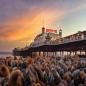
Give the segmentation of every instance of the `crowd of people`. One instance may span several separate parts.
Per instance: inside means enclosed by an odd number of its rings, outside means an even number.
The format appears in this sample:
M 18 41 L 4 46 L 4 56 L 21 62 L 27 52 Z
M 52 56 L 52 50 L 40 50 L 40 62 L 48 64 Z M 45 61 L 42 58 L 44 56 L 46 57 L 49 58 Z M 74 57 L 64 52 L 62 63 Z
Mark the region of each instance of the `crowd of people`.
M 5 58 L 0 58 L 0 86 L 86 86 L 86 62 L 84 61 L 85 62 L 80 61 L 79 57 L 77 56 L 69 57 L 71 56 L 60 57 L 56 57 L 54 56 L 48 57 L 37 56 L 33 58 L 29 57 L 25 58 L 15 58 L 17 57 L 13 58 L 9 57 Z

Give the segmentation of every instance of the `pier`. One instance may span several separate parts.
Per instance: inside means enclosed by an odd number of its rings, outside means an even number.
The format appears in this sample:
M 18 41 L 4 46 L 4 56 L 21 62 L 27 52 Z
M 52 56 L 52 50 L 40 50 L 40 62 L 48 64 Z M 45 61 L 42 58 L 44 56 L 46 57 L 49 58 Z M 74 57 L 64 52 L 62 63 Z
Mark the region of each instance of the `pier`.
M 50 32 L 46 33 L 45 34 L 45 29 L 43 26 L 42 31 L 42 33 L 36 36 L 34 40 L 34 42 L 33 42 L 28 46 L 23 48 L 17 49 L 19 48 L 15 48 L 13 51 L 13 55 L 16 56 L 22 56 L 24 57 L 29 56 L 33 57 L 35 55 L 49 56 L 50 54 L 50 53 L 54 56 L 64 56 L 64 54 L 67 55 L 71 55 L 69 56 L 76 55 L 80 55 L 78 56 L 85 55 L 86 57 L 86 31 L 82 31 L 82 32 L 80 31 L 74 34 L 64 37 L 62 37 L 62 31 L 60 28 L 59 33 L 60 34 L 56 34 L 55 32 L 55 34 Z M 54 40 L 51 38 L 55 38 Z M 54 34 L 53 36 L 51 35 Z

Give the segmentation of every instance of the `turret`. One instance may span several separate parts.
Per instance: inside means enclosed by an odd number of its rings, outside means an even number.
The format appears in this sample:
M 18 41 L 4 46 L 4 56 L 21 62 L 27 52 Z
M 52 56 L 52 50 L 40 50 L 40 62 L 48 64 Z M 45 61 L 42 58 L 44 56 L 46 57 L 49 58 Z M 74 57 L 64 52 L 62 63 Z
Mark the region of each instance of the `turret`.
M 42 34 L 46 33 L 45 32 L 45 28 L 43 26 L 42 28 Z
M 59 32 L 59 37 L 62 38 L 62 29 L 60 29 Z

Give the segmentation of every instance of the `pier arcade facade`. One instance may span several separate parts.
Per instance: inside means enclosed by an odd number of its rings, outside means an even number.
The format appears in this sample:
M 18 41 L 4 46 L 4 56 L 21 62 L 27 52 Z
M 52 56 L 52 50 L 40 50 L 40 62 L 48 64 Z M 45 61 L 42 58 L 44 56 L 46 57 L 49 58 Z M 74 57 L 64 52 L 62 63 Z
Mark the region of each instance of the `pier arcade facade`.
M 13 50 L 13 55 L 16 56 L 20 56 L 27 57 L 25 56 L 30 56 L 34 57 L 32 56 L 37 55 L 41 56 L 39 55 L 46 56 L 52 55 L 55 56 L 64 56 L 64 54 L 69 55 L 76 55 L 76 54 L 80 55 L 84 54 L 82 55 L 86 55 L 86 31 L 82 31 L 82 32 L 80 31 L 74 34 L 64 37 L 62 37 L 62 31 L 60 28 L 59 33 L 55 33 L 47 32 L 46 34 L 45 29 L 43 26 L 42 30 L 42 33 L 36 36 L 34 40 L 34 42 L 33 42 L 28 46 L 20 49 L 16 48 Z

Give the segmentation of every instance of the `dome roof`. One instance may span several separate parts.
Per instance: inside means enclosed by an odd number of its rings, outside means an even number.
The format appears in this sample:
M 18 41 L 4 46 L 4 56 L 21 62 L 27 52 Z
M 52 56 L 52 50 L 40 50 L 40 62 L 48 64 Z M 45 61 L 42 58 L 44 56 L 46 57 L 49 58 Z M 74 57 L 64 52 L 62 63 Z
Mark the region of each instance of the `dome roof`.
M 42 34 L 38 34 L 35 38 L 34 40 L 38 40 L 37 39 L 42 36 Z

